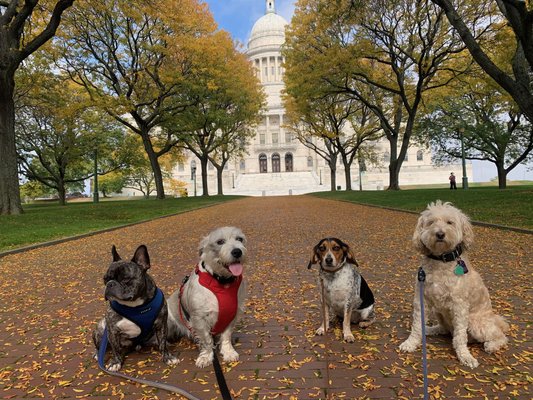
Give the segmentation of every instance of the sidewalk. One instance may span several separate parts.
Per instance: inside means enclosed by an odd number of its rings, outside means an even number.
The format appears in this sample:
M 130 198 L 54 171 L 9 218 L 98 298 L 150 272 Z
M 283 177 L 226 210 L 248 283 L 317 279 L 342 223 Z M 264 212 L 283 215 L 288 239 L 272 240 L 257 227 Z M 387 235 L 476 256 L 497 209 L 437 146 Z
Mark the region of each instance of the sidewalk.
M 248 282 L 247 311 L 234 336 L 241 361 L 224 367 L 226 379 L 236 399 L 327 399 L 408 399 L 421 398 L 421 351 L 406 355 L 397 351 L 398 345 L 408 336 L 415 275 L 419 261 L 409 242 L 418 216 L 405 213 L 303 196 L 248 198 L 77 240 L 0 258 L 0 398 L 31 399 L 73 399 L 77 398 L 154 399 L 180 398 L 163 391 L 129 383 L 101 373 L 93 359 L 92 328 L 105 312 L 102 277 L 111 259 L 111 247 L 114 243 L 122 257 L 131 257 L 138 244 L 146 244 L 152 261 L 151 274 L 168 297 L 177 288 L 183 277 L 195 267 L 199 240 L 213 228 L 225 225 L 239 226 L 248 237 L 249 260 L 244 275 Z M 449 337 L 428 338 L 429 381 L 432 398 L 530 399 L 533 390 L 531 325 L 533 260 L 533 235 L 475 226 L 476 242 L 471 257 L 489 289 L 494 309 L 511 323 L 509 348 L 496 354 L 486 354 L 480 345 L 469 345 L 481 365 L 472 371 L 458 363 Z M 340 323 L 324 337 L 313 336 L 320 323 L 320 306 L 316 270 L 306 268 L 313 246 L 324 236 L 337 236 L 351 245 L 365 278 L 376 296 L 377 322 L 364 331 L 352 326 L 356 342 L 342 343 Z M 186 339 L 170 348 L 182 360 L 178 366 L 170 368 L 163 364 L 155 348 L 128 355 L 122 372 L 176 385 L 203 399 L 218 399 L 219 395 L 213 368 L 197 369 L 194 363 L 197 353 L 195 346 Z

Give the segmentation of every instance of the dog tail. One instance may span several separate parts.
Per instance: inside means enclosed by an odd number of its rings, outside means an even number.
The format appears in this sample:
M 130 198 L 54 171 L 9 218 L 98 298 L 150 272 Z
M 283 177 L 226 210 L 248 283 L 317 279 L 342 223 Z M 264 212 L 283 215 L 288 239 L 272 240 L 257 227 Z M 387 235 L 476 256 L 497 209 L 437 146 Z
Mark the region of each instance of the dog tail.
M 498 327 L 505 333 L 506 333 L 509 331 L 510 327 L 508 322 L 502 317 L 498 315 L 495 315 L 495 322 Z

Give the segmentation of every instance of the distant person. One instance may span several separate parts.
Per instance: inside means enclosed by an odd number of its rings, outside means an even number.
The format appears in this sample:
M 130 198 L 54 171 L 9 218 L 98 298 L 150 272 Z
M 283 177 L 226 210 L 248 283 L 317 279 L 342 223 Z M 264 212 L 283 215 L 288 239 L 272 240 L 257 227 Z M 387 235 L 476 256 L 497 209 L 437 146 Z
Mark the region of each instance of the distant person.
M 449 177 L 450 185 L 450 190 L 455 189 L 455 190 L 457 189 L 456 182 L 456 178 L 453 172 L 452 171 Z

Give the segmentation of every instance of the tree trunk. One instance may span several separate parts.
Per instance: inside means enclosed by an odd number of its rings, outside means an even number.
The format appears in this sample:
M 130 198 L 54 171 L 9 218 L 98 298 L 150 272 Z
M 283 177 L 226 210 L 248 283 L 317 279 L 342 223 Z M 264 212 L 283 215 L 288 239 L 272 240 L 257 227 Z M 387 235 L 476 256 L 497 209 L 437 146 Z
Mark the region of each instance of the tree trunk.
M 202 187 L 202 192 L 203 190 L 202 196 L 209 196 L 208 187 L 208 180 L 207 173 L 208 163 L 208 159 L 207 157 L 204 157 L 200 158 L 201 169 Z
M 507 176 L 507 172 L 502 162 L 501 164 L 499 163 L 496 164 L 497 169 L 498 181 L 498 185 L 499 189 L 506 189 L 507 185 L 506 184 Z
M 331 161 L 328 163 L 330 168 L 330 188 L 332 192 L 336 191 L 336 158 L 335 161 Z
M 217 194 L 219 195 L 223 195 L 223 172 L 224 166 L 216 166 L 217 174 Z
M 0 212 L 2 215 L 23 213 L 20 197 L 16 148 L 15 139 L 15 119 L 14 102 L 13 98 L 15 85 L 14 80 L 14 71 L 0 69 L 0 150 L 2 154 L 0 158 Z
M 165 196 L 162 173 L 159 163 L 158 158 L 154 151 L 152 144 L 150 140 L 149 132 L 142 131 L 141 135 L 143 142 L 144 147 L 149 159 L 154 176 L 154 182 L 156 187 L 157 199 L 164 199 Z
M 350 191 L 352 190 L 351 179 L 351 175 L 350 166 L 348 163 L 344 162 L 345 174 L 346 187 L 346 191 Z
M 398 164 L 399 166 L 398 160 L 392 161 L 392 159 L 389 165 L 389 185 L 387 189 L 388 190 L 400 190 L 399 181 L 399 171 Z
M 66 205 L 66 193 L 65 186 L 63 181 L 58 181 L 57 183 L 58 187 L 57 192 L 58 190 L 59 204 L 60 205 L 62 206 Z

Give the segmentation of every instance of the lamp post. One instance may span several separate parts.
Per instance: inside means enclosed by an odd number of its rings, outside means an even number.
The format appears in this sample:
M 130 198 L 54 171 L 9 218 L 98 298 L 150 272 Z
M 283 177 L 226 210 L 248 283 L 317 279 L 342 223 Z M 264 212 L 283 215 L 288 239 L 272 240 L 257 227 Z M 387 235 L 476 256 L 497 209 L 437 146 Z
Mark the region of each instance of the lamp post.
M 320 168 L 319 172 L 320 182 L 319 180 L 319 185 L 322 185 L 322 168 Z
M 193 186 L 194 197 L 198 196 L 197 195 L 196 180 L 196 163 L 194 159 L 191 163 L 191 179 L 192 177 L 194 188 Z
M 235 186 L 235 175 L 236 174 L 232 173 L 232 187 L 234 190 Z
M 464 189 L 468 189 L 468 179 L 466 169 L 465 149 L 464 146 L 464 128 L 460 128 L 461 147 L 462 163 L 462 188 Z
M 99 198 L 98 179 L 98 170 L 97 166 L 98 160 L 98 151 L 96 147 L 94 150 L 94 168 L 93 189 L 93 203 L 99 203 Z

